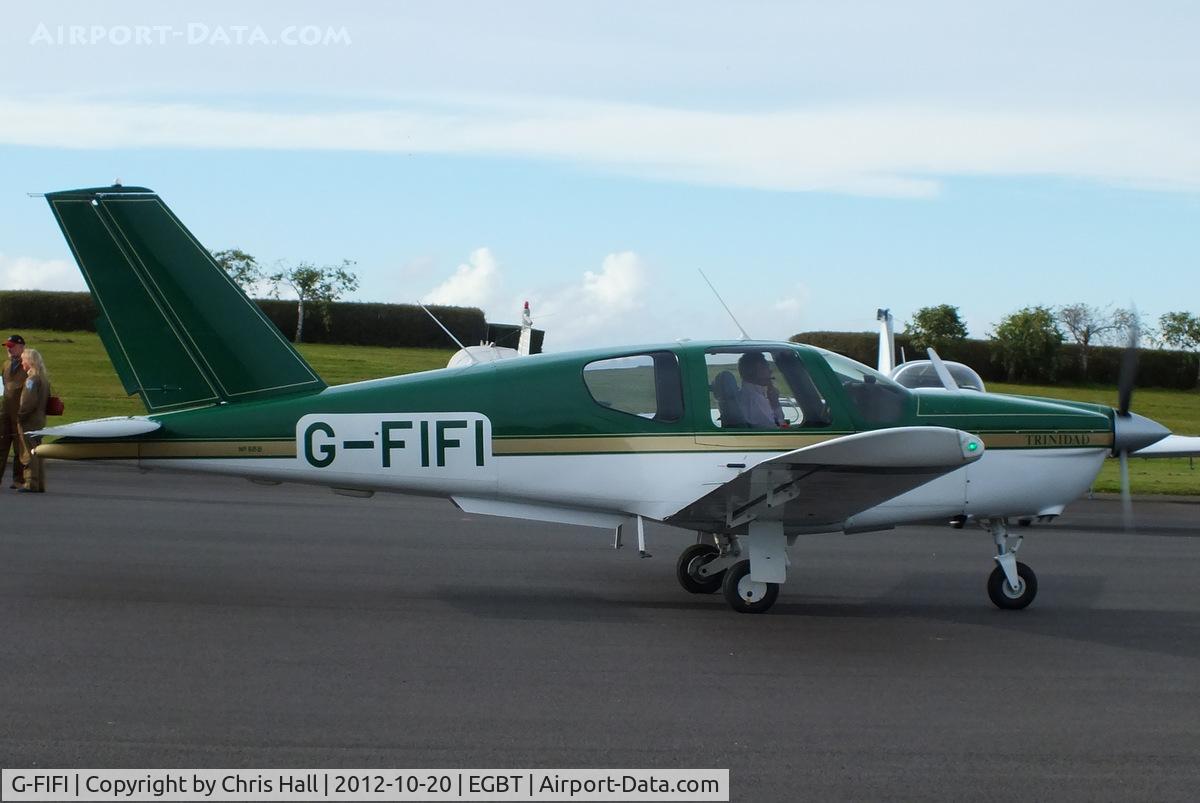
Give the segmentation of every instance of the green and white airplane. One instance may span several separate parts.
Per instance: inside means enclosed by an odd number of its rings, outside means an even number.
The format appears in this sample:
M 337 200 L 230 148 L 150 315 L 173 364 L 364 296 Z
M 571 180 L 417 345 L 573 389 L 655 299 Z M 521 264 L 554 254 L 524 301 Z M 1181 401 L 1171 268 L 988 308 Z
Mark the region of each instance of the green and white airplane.
M 445 497 L 466 512 L 614 529 L 617 547 L 627 526 L 635 529 L 643 556 L 645 519 L 698 532 L 678 560 L 678 580 L 689 593 L 722 592 L 733 610 L 763 613 L 775 602 L 789 564 L 788 548 L 808 533 L 886 530 L 898 524 L 936 519 L 982 524 L 997 545 L 988 594 L 1000 608 L 1023 609 L 1037 594 L 1036 574 L 1014 558 L 1022 539 L 1007 528 L 1011 517 L 1055 516 L 1088 489 L 1107 454 L 1146 446 L 1169 433 L 1141 416 L 1103 406 L 968 393 L 912 393 L 876 371 L 831 352 L 789 342 L 695 341 L 523 356 L 329 388 L 153 191 L 143 188 L 117 186 L 53 192 L 46 196 L 100 311 L 97 330 L 127 391 L 141 396 L 147 415 L 75 423 L 42 431 L 57 438 L 36 449 L 45 458 L 137 461 L 141 467 L 217 473 L 267 482 L 301 482 L 362 496 L 384 491 Z

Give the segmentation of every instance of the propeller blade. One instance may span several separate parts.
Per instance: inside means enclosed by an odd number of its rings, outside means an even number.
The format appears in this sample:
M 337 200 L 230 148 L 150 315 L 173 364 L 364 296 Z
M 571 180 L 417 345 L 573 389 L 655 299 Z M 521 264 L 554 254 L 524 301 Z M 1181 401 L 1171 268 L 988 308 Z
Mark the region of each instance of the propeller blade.
M 1120 467 L 1122 514 L 1125 532 L 1132 532 L 1134 525 L 1133 514 L 1128 465 L 1128 450 L 1122 450 L 1119 455 Z
M 928 357 L 934 368 L 935 372 L 945 389 L 956 392 L 961 390 L 955 381 L 947 368 L 935 349 L 929 347 L 927 350 Z
M 1121 360 L 1118 388 L 1118 413 L 1122 416 L 1128 416 L 1137 373 L 1138 357 L 1137 345 L 1140 339 L 1139 328 L 1135 317 L 1129 328 L 1129 340 Z

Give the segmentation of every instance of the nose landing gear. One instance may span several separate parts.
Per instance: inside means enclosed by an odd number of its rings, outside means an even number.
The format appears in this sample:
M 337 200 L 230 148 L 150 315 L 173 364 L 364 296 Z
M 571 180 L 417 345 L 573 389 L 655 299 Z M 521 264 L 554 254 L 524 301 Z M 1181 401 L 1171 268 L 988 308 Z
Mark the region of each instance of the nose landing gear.
M 998 564 L 989 577 L 987 585 L 988 594 L 993 604 L 1002 609 L 1017 610 L 1027 607 L 1036 596 L 1038 587 L 1036 574 L 1028 565 L 1017 561 L 1015 556 L 1023 540 L 1022 536 L 1010 536 L 1007 519 L 992 519 L 982 522 L 992 534 L 997 550 L 997 554 L 994 559 Z

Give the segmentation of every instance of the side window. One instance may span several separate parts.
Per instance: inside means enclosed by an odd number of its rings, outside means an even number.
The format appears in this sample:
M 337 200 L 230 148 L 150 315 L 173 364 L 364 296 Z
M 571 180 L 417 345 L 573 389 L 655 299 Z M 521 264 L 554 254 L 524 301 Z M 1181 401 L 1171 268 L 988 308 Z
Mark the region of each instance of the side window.
M 655 421 L 672 422 L 680 420 L 683 414 L 682 382 L 677 356 L 670 352 L 654 352 L 596 361 L 586 364 L 583 370 L 583 380 L 594 401 L 604 407 Z
M 800 358 L 791 350 L 730 347 L 706 352 L 706 362 L 710 396 L 710 408 L 713 424 L 723 429 L 769 429 L 827 426 L 830 422 L 829 406 L 811 379 Z

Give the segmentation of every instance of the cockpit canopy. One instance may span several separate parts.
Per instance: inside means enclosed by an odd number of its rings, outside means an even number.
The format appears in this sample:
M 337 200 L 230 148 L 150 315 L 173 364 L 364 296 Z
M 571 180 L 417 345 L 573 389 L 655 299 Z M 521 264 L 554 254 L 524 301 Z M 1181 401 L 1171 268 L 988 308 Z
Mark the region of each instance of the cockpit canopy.
M 892 378 L 901 385 L 910 389 L 931 388 L 942 388 L 943 385 L 935 370 L 932 362 L 928 360 L 918 360 L 901 364 L 892 373 Z M 985 384 L 979 374 L 967 365 L 956 362 L 944 361 L 944 364 L 958 388 L 986 392 Z

